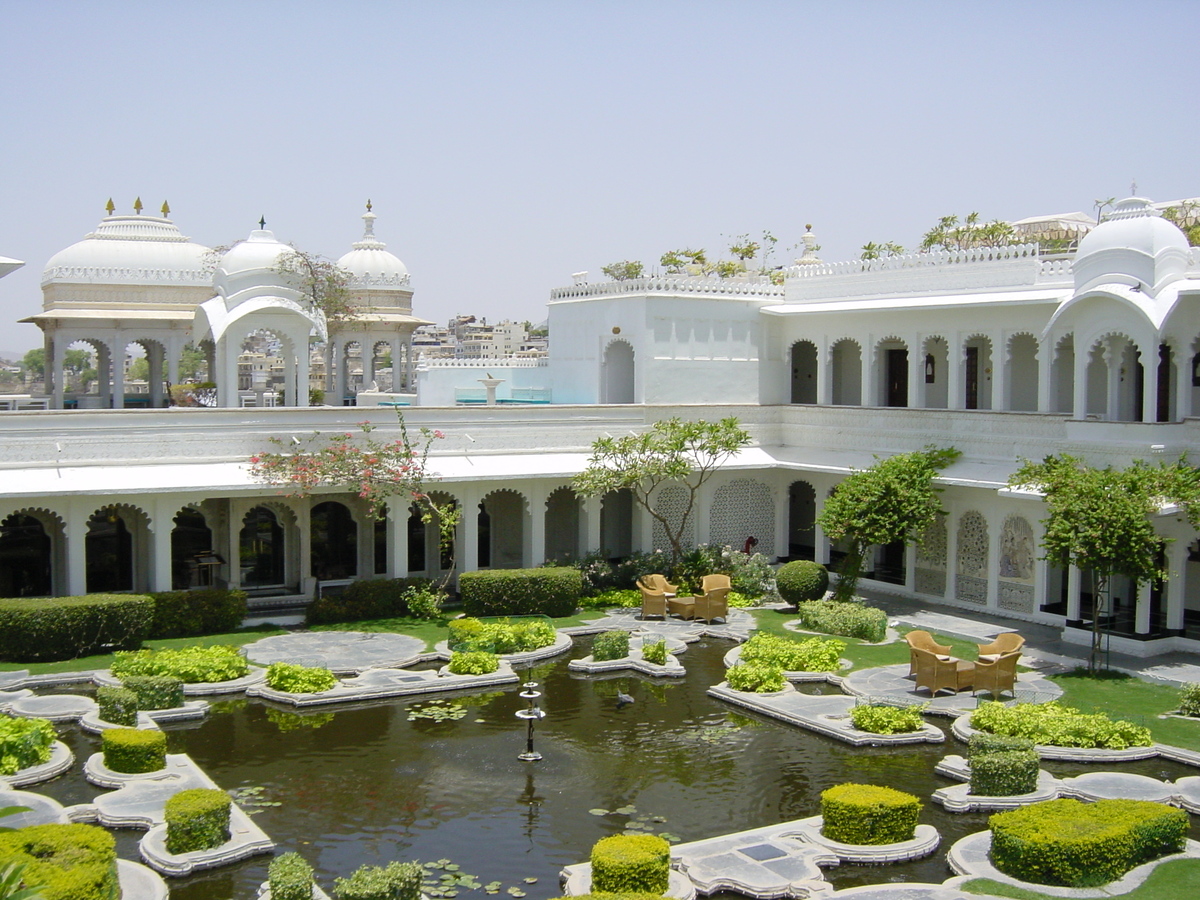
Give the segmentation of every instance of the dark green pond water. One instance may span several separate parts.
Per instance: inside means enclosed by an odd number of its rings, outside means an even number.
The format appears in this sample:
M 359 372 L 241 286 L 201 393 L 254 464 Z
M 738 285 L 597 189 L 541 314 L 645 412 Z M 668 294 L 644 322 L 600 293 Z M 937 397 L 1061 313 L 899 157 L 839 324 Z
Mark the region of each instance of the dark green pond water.
M 451 721 L 409 720 L 409 710 L 430 705 L 430 699 L 389 702 L 301 716 L 246 699 L 218 702 L 208 719 L 192 726 L 168 726 L 170 752 L 187 752 L 223 789 L 249 789 L 245 807 L 265 802 L 255 819 L 284 851 L 297 850 L 313 865 L 324 888 L 364 863 L 449 859 L 483 883 L 501 881 L 501 900 L 516 886 L 532 900 L 559 896 L 558 871 L 565 865 L 585 861 L 594 842 L 638 822 L 688 841 L 819 814 L 819 792 L 844 781 L 886 784 L 928 800 L 922 819 L 942 834 L 942 848 L 927 860 L 884 867 L 843 866 L 826 872 L 837 887 L 884 881 L 941 881 L 950 876 L 944 852 L 956 839 L 986 827 L 986 814 L 948 815 L 928 799 L 934 790 L 952 783 L 932 773 L 941 756 L 964 749 L 958 742 L 893 749 L 858 749 L 773 721 L 746 716 L 704 695 L 707 687 L 723 679 L 722 657 L 732 644 L 714 639 L 690 647 L 682 657 L 688 677 L 667 683 L 632 676 L 601 681 L 570 674 L 566 662 L 590 651 L 586 638 L 560 659 L 533 670 L 547 715 L 538 725 L 535 746 L 545 757 L 539 763 L 520 762 L 526 731 L 514 713 L 525 706 L 519 689 L 444 698 L 467 707 L 465 717 Z M 171 883 L 173 900 L 249 900 L 266 876 L 266 856 Z M 86 800 L 98 791 L 69 777 L 38 789 L 68 803 Z M 1121 766 L 1120 770 L 1173 779 L 1195 773 L 1183 766 L 1155 760 Z M 99 743 L 89 735 L 69 737 L 81 759 Z M 122 855 L 136 859 L 137 831 L 121 835 Z M 636 703 L 617 710 L 616 689 L 632 694 Z M 1056 775 L 1077 774 L 1085 767 L 1047 764 Z M 486 900 L 480 890 L 459 892 L 458 900 Z M 595 816 L 590 809 L 624 810 Z

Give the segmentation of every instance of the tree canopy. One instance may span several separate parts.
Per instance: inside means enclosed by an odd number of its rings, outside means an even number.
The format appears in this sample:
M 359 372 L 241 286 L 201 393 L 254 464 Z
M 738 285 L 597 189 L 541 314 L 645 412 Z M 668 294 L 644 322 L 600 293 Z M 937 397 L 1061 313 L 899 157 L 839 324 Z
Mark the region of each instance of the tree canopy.
M 825 504 L 817 522 L 830 540 L 845 545 L 847 552 L 834 593 L 834 599 L 848 600 L 853 598 L 866 553 L 871 546 L 888 544 L 899 540 L 919 544 L 927 528 L 944 512 L 933 480 L 938 471 L 953 463 L 961 454 L 957 449 L 928 447 L 923 450 L 900 454 L 880 460 L 869 468 L 856 471 L 839 483 Z
M 610 492 L 628 489 L 633 497 L 663 528 L 671 547 L 673 563 L 678 563 L 684 554 L 682 539 L 694 508 L 699 489 L 719 467 L 752 440 L 734 416 L 716 422 L 683 420 L 676 418 L 657 422 L 646 432 L 619 437 L 603 437 L 594 441 L 587 468 L 576 477 L 573 484 L 575 492 L 586 497 L 601 497 Z M 652 502 L 657 490 L 671 484 L 680 484 L 688 494 L 681 516 L 673 517 L 656 509 Z

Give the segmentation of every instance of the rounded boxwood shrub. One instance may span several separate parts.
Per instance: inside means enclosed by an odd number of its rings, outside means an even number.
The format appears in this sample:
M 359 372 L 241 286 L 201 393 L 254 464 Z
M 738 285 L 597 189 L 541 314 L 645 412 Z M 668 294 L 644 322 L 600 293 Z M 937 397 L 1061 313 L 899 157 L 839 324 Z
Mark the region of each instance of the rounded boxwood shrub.
M 613 630 L 601 634 L 594 639 L 592 656 L 594 661 L 604 661 L 620 659 L 629 656 L 630 635 L 628 631 L 618 630 Z
M 867 732 L 884 735 L 909 733 L 920 731 L 924 725 L 922 714 L 928 704 L 923 704 L 901 707 L 882 704 L 859 704 L 851 709 L 851 719 L 855 728 Z
M 45 900 L 112 900 L 121 896 L 117 872 L 115 842 L 113 835 L 98 826 L 83 824 L 44 824 L 25 827 L 0 834 L 0 868 L 9 863 L 24 865 L 24 880 L 28 884 L 41 886 L 37 896 Z
M 334 895 L 337 900 L 418 900 L 424 871 L 421 865 L 415 862 L 393 862 L 385 867 L 366 865 L 360 867 L 348 878 L 337 878 L 334 887 Z
M 1014 796 L 1036 791 L 1040 761 L 1037 752 L 1032 749 L 999 751 L 973 755 L 970 760 L 970 771 L 969 794 L 992 797 Z
M 117 728 L 104 730 L 101 735 L 101 746 L 105 766 L 112 771 L 125 774 L 135 774 L 158 771 L 165 767 L 166 737 L 162 731 L 155 729 L 142 730 L 127 728 Z
M 591 860 L 592 892 L 645 893 L 664 894 L 668 886 L 670 862 L 670 847 L 665 839 L 654 835 L 640 834 L 636 835 L 616 835 L 601 839 L 592 847 Z
M 112 650 L 130 650 L 139 648 L 150 631 L 154 613 L 153 601 L 148 596 L 119 594 L 92 594 L 80 596 L 49 598 L 0 598 L 0 660 L 14 662 L 34 662 L 64 660 Z
M 1135 866 L 1184 849 L 1190 822 L 1185 811 L 1150 801 L 1108 800 L 1086 803 L 1068 798 L 1033 804 L 989 817 L 992 838 L 990 858 L 1000 871 L 1024 881 L 1043 884 L 1087 887 L 1108 884 Z
M 167 827 L 166 850 L 175 855 L 218 847 L 227 842 L 230 836 L 229 825 L 232 802 L 228 794 L 218 789 L 196 788 L 181 791 L 168 798 L 165 807 L 165 818 Z
M 484 651 L 456 651 L 452 655 L 448 665 L 448 670 L 451 674 L 460 675 L 482 675 L 497 672 L 499 665 L 499 658 L 495 654 Z
M 57 736 L 53 726 L 49 720 L 40 718 L 26 718 L 0 714 L 0 776 L 11 775 L 22 769 L 48 762 L 52 754 L 52 746 Z
M 537 615 L 560 617 L 571 615 L 578 608 L 583 589 L 583 577 L 579 569 L 563 567 L 495 570 L 464 572 L 459 577 L 459 589 L 465 613 L 470 616 Z
M 268 881 L 272 900 L 312 900 L 312 893 L 314 884 L 313 869 L 299 853 L 289 852 L 272 859 L 268 867 Z
M 144 711 L 177 708 L 184 704 L 183 682 L 179 677 L 167 675 L 132 675 L 122 678 L 122 685 L 136 695 L 139 709 Z
M 822 834 L 829 839 L 846 844 L 876 845 L 904 842 L 913 838 L 922 805 L 916 796 L 890 788 L 871 785 L 847 783 L 827 789 L 821 793 Z
M 269 665 L 266 675 L 266 682 L 272 689 L 288 693 L 319 693 L 333 688 L 339 682 L 330 669 L 322 667 L 311 667 L 283 662 L 276 662 Z
M 657 641 L 649 644 L 643 644 L 642 649 L 642 656 L 645 661 L 660 666 L 665 666 L 667 661 L 668 653 L 665 639 L 661 639 Z
M 184 684 L 223 682 L 243 677 L 249 672 L 249 665 L 237 647 L 229 645 L 216 645 L 208 647 L 190 647 L 177 649 L 149 650 L 116 653 L 116 658 L 111 667 L 112 675 L 122 679 L 134 675 L 168 675 L 180 678 Z
M 782 690 L 786 683 L 783 674 L 783 670 L 776 666 L 754 663 L 743 663 L 727 669 L 726 682 L 731 689 L 746 692 L 768 693 Z
M 137 722 L 137 716 L 139 708 L 138 697 L 135 692 L 124 687 L 110 686 L 100 686 L 96 692 L 96 700 L 101 720 L 115 725 L 128 726 L 135 726 Z
M 310 603 L 306 610 L 306 625 L 312 625 L 400 617 L 410 615 L 407 598 L 409 589 L 427 589 L 432 583 L 429 578 L 414 577 L 391 579 L 361 579 L 353 582 L 340 591 L 325 593 Z
M 793 606 L 801 602 L 822 600 L 828 590 L 829 582 L 828 571 L 824 565 L 810 560 L 794 560 L 783 565 L 775 572 L 776 589 L 781 598 Z

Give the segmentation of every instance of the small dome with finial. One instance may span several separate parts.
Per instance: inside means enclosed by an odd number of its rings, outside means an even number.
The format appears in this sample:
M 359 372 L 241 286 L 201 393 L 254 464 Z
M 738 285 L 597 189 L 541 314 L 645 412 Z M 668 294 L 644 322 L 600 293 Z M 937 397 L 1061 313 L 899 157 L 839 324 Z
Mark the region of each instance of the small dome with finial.
M 408 290 L 410 281 L 410 274 L 401 259 L 386 250 L 386 245 L 374 235 L 374 223 L 376 218 L 369 199 L 366 205 L 367 212 L 363 215 L 364 225 L 364 234 L 362 239 L 352 245 L 353 249 L 338 260 L 337 265 L 351 274 L 352 278 L 351 286 L 378 289 L 398 288 Z
M 1137 285 L 1150 291 L 1165 281 L 1181 276 L 1190 263 L 1190 248 L 1186 237 L 1177 226 L 1163 217 L 1150 201 L 1139 197 L 1129 197 L 1118 202 L 1102 222 L 1090 231 L 1080 242 L 1072 268 L 1077 291 L 1083 290 L 1092 285 L 1110 281 Z

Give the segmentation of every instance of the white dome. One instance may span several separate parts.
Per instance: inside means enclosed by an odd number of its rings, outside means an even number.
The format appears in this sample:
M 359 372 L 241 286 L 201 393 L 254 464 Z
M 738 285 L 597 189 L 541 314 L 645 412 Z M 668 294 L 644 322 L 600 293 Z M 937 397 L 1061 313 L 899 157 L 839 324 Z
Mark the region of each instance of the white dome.
M 1104 281 L 1137 284 L 1149 289 L 1183 272 L 1190 260 L 1190 248 L 1186 238 L 1179 228 L 1165 218 L 1144 198 L 1130 197 L 1117 203 L 1113 211 L 1106 219 L 1087 234 L 1080 243 L 1073 266 L 1077 291 Z
M 287 279 L 279 270 L 279 259 L 281 255 L 292 252 L 292 248 L 276 239 L 271 231 L 258 229 L 251 232 L 247 238 L 231 247 L 220 259 L 212 283 L 216 292 L 222 296 L 229 297 L 251 288 L 286 284 Z
M 367 287 L 380 289 L 397 288 L 408 289 L 410 278 L 408 270 L 400 259 L 386 250 L 386 244 L 376 239 L 373 229 L 375 217 L 368 203 L 368 211 L 363 217 L 365 224 L 363 240 L 353 244 L 353 250 L 345 254 L 337 261 L 337 265 L 352 275 L 351 287 Z
M 171 220 L 152 215 L 108 216 L 85 238 L 54 255 L 47 263 L 43 273 L 42 284 L 57 283 L 187 285 L 209 284 L 210 276 L 206 263 L 207 247 L 189 241 Z

